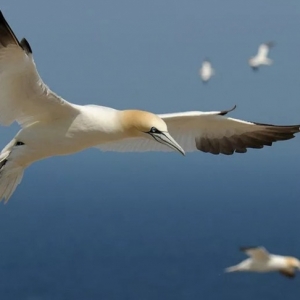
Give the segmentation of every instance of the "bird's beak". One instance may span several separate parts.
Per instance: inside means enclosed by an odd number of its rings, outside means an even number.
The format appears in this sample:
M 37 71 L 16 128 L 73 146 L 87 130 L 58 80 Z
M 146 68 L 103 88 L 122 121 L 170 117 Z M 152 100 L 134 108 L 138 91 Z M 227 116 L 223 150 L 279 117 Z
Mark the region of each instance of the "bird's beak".
M 185 155 L 185 151 L 182 148 L 173 138 L 168 132 L 162 132 L 158 134 L 157 133 L 151 134 L 156 141 L 169 147 L 179 152 L 183 155 Z

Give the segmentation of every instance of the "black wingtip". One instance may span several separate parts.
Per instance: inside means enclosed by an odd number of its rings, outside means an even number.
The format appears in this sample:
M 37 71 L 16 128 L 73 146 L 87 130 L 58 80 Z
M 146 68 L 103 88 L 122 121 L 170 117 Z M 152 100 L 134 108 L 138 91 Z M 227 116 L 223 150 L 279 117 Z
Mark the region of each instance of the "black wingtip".
M 292 134 L 299 133 L 300 131 L 300 124 L 292 125 L 278 125 L 255 122 L 251 122 L 256 125 L 268 127 L 270 128 L 274 128 L 275 130 L 279 130 L 279 133 L 288 133 Z
M 3 18 L 5 20 L 4 16 L 1 10 L 0 11 L 0 19 L 2 22 Z
M 279 270 L 279 273 L 284 276 L 290 279 L 294 279 L 296 276 L 295 272 L 291 272 L 286 270 Z
M 20 43 L 21 47 L 23 48 L 26 53 L 28 53 L 32 54 L 32 49 L 28 41 L 24 38 L 23 38 Z
M 259 246 L 242 246 L 238 249 L 242 252 L 244 252 L 248 250 L 255 249 L 259 248 Z
M 233 108 L 228 110 L 224 110 L 219 113 L 219 115 L 222 115 L 223 116 L 236 109 L 237 106 L 235 104 Z
M 2 26 L 9 27 L 8 23 L 5 18 L 1 10 L 0 11 L 0 25 Z
M 269 41 L 264 44 L 266 45 L 270 48 L 274 47 L 276 44 L 274 41 Z
M 5 18 L 1 10 L 0 11 L 0 47 L 6 47 L 10 44 L 15 44 L 21 47 L 27 54 L 31 54 L 32 53 L 32 49 L 30 45 L 26 39 L 24 38 L 23 38 L 20 43 L 19 41 L 8 23 Z
M 10 44 L 15 44 L 21 46 L 18 40 L 13 31 L 6 20 L 2 12 L 0 10 L 0 47 L 6 47 Z

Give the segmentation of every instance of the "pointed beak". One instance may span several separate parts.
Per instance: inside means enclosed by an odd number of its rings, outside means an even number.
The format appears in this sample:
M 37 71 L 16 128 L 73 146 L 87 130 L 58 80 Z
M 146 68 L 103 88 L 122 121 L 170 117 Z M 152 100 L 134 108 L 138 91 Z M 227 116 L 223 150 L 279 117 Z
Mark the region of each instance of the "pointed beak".
M 168 132 L 162 132 L 158 134 L 155 134 L 157 133 L 151 134 L 156 141 L 169 147 L 179 152 L 183 155 L 185 155 L 185 151 L 182 148 L 173 138 Z

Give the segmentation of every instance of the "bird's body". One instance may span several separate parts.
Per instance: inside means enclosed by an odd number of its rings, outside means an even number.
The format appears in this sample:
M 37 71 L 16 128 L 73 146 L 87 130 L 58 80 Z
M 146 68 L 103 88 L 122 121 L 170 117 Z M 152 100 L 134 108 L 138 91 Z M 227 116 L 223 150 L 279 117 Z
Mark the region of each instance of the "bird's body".
M 181 153 L 198 150 L 215 154 L 223 154 L 230 155 L 236 152 L 245 153 L 248 148 L 262 148 L 266 145 L 271 146 L 273 142 L 291 139 L 299 130 L 299 125 L 279 126 L 249 122 L 230 118 L 225 115 L 232 110 L 224 111 L 202 112 L 198 111 L 174 113 L 156 115 L 150 112 L 138 110 L 121 110 L 95 105 L 75 105 L 58 96 L 45 85 L 38 73 L 33 59 L 31 47 L 26 39 L 18 40 L 0 11 L 0 124 L 8 126 L 16 121 L 23 127 L 8 145 L 0 152 L 0 199 L 8 200 L 17 186 L 21 181 L 25 168 L 34 162 L 48 157 L 75 153 L 91 147 L 96 147 L 104 151 L 177 151 Z
M 238 265 L 238 270 L 240 271 L 244 271 L 263 272 L 261 273 L 273 271 L 278 271 L 278 270 L 286 267 L 286 262 L 284 257 L 277 255 L 270 255 L 270 259 L 269 259 L 265 261 L 260 261 L 254 260 L 251 258 L 249 258 L 245 260 Z
M 212 67 L 211 62 L 207 59 L 205 59 L 202 63 L 202 65 L 199 71 L 199 74 L 201 78 L 203 83 L 204 83 L 208 82 L 215 73 L 214 69 Z
M 259 46 L 257 54 L 253 57 L 251 57 L 248 61 L 249 66 L 252 67 L 253 70 L 258 70 L 259 67 L 264 66 L 269 66 L 273 64 L 273 60 L 271 60 L 268 56 L 268 55 L 270 48 L 274 46 L 274 43 L 272 42 L 267 42 L 269 43 L 264 43 Z
M 60 119 L 50 122 L 36 122 L 24 128 L 15 136 L 14 140 L 24 142 L 24 149 L 21 154 L 16 160 L 24 167 L 37 160 L 56 155 L 65 155 L 78 152 L 87 148 L 96 146 L 109 141 L 125 138 L 126 136 L 122 131 L 118 122 L 120 111 L 100 106 L 74 106 L 79 110 L 77 114 L 68 119 Z
M 271 254 L 263 247 L 242 247 L 241 250 L 251 257 L 234 266 L 230 267 L 225 270 L 227 272 L 232 272 L 243 271 L 263 273 L 277 271 L 286 276 L 291 278 L 295 276 L 295 270 L 300 268 L 300 262 L 297 258 L 272 254 Z

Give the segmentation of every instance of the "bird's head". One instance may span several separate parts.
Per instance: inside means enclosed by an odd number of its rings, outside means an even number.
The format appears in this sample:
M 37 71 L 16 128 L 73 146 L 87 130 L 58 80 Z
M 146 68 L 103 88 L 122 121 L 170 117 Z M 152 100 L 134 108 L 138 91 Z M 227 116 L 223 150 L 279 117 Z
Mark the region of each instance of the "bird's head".
M 300 262 L 297 258 L 293 257 L 287 257 L 287 260 L 289 267 L 300 270 Z
M 185 153 L 181 146 L 179 145 L 169 133 L 166 123 L 161 118 L 154 114 L 149 112 L 137 110 L 123 110 L 121 120 L 123 130 L 125 131 L 129 137 L 141 137 L 149 139 L 153 139 L 157 142 L 165 145 L 176 151 L 180 152 L 181 154 L 185 155 Z

